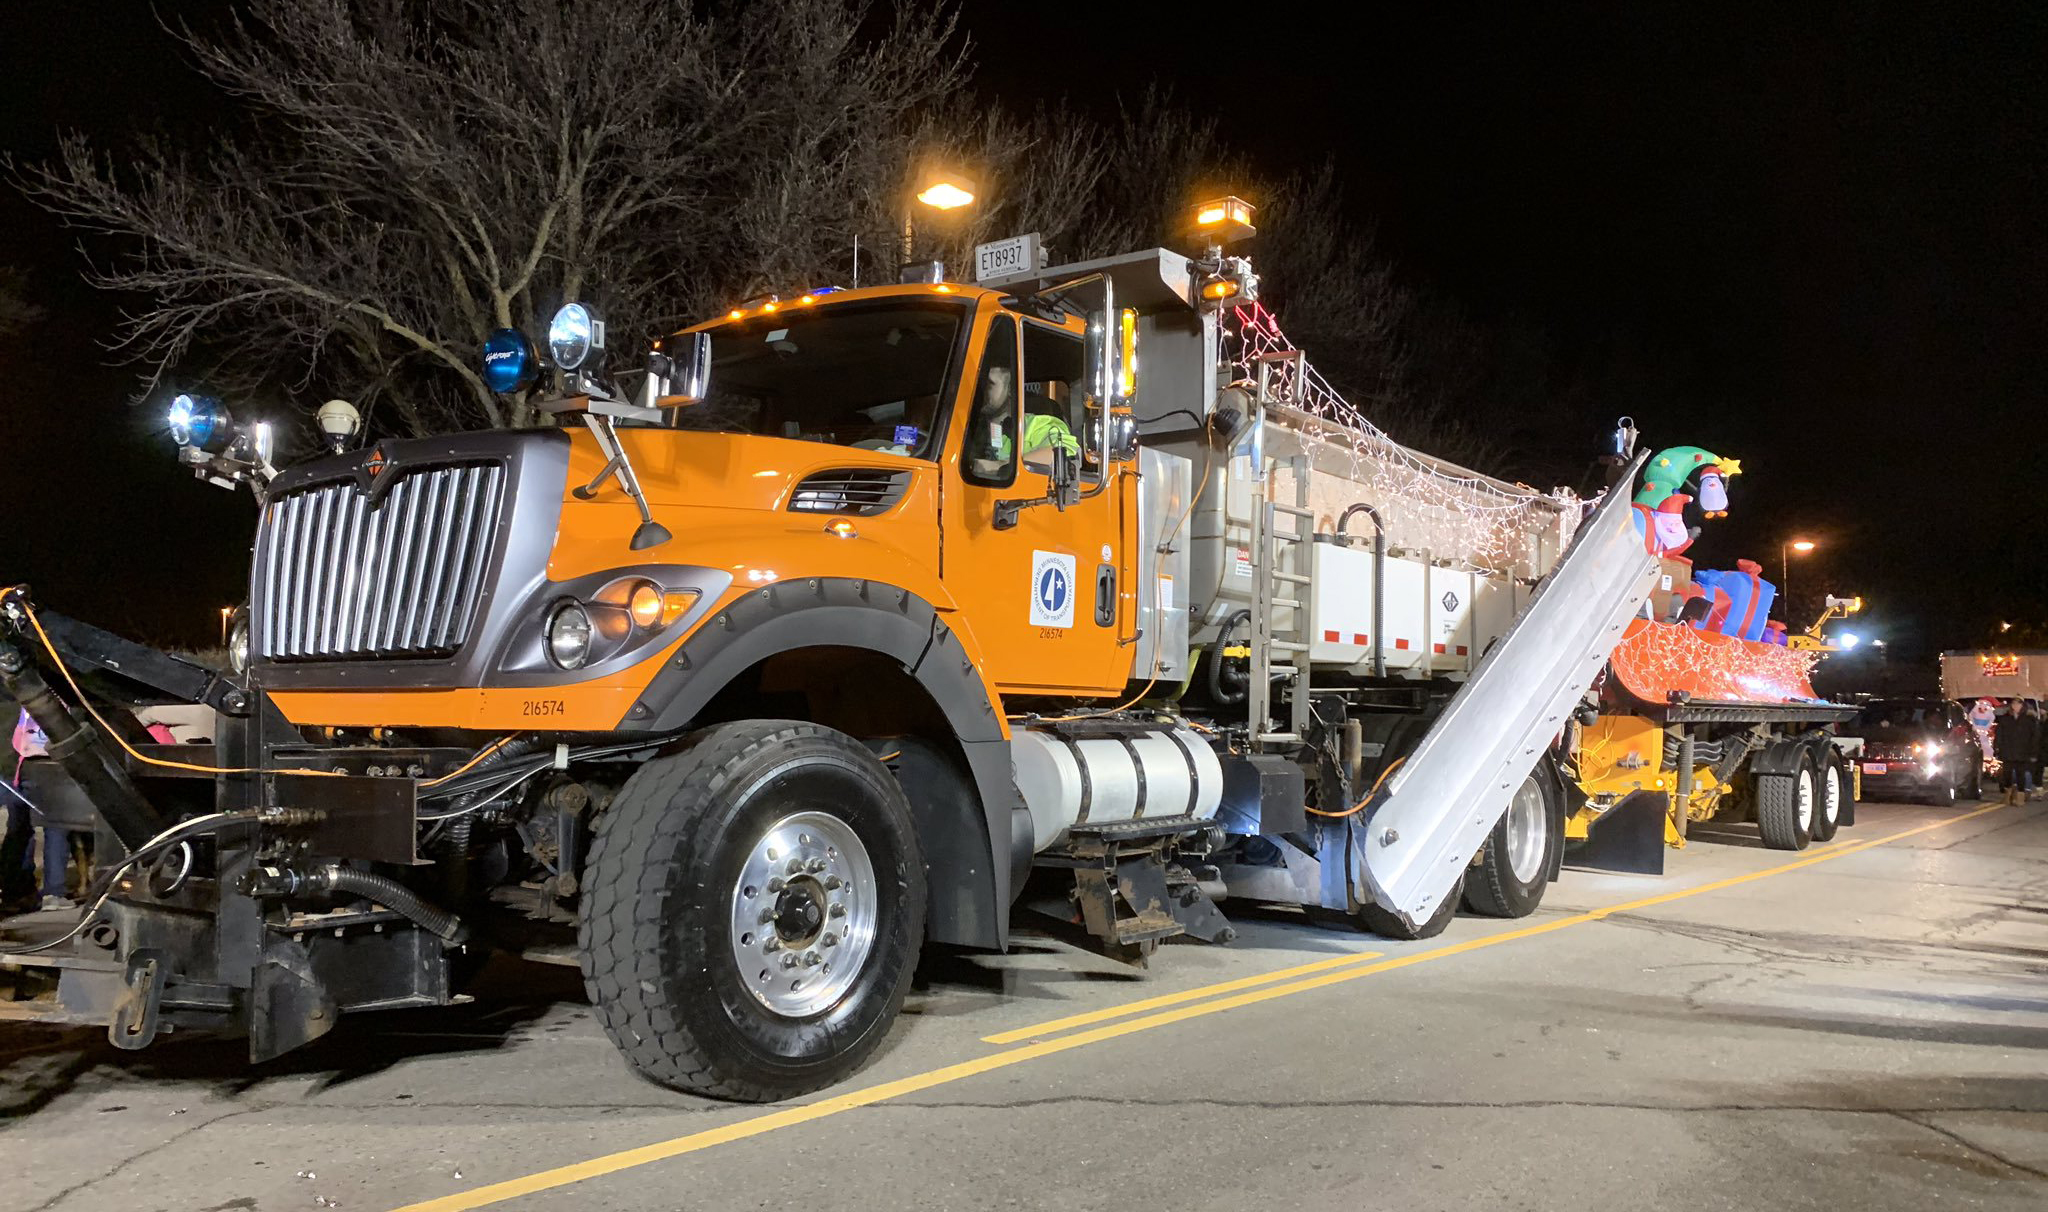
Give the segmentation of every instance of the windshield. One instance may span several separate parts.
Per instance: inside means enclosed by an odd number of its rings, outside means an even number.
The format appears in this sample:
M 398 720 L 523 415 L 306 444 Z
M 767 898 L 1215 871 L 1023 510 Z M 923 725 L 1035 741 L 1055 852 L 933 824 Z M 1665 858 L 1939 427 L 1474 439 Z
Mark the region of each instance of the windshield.
M 674 411 L 675 428 L 785 437 L 924 458 L 934 458 L 941 397 L 948 384 L 967 310 L 957 301 L 884 301 L 789 309 L 711 328 L 713 363 L 707 399 Z
M 1941 729 L 1946 727 L 1945 720 L 1946 705 L 1942 702 L 1921 700 L 1877 701 L 1865 707 L 1859 717 L 1859 723 L 1863 728 L 1894 729 L 1927 728 Z

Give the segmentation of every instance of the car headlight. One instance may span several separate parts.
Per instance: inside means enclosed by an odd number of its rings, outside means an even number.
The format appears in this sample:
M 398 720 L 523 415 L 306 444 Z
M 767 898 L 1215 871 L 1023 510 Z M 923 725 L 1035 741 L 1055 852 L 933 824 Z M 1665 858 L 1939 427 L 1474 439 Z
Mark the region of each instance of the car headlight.
M 583 666 L 590 654 L 593 632 L 590 616 L 583 606 L 573 601 L 558 605 L 548 618 L 545 635 L 549 656 L 556 666 L 572 671 Z
M 556 312 L 549 325 L 548 338 L 549 353 L 556 365 L 567 372 L 585 368 L 595 370 L 601 361 L 605 346 L 605 324 L 595 312 L 584 304 L 572 302 L 564 305 Z

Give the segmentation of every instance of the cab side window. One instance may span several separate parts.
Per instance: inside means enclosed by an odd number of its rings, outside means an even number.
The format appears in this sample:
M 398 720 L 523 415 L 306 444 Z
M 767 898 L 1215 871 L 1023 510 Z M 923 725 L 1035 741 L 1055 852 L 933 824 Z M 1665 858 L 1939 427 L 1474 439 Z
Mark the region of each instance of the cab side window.
M 963 449 L 962 474 L 969 482 L 992 487 L 1008 487 L 1015 482 L 1018 453 L 1018 402 L 1019 368 L 1017 323 L 1010 317 L 1002 314 L 992 321 L 979 371 Z
M 1080 451 L 1079 433 L 1086 420 L 1087 383 L 1085 346 L 1080 336 L 1028 321 L 1024 327 L 1025 366 L 1029 377 L 1023 388 L 1024 420 L 1023 452 L 1027 467 L 1049 472 L 1056 447 L 1079 459 Z

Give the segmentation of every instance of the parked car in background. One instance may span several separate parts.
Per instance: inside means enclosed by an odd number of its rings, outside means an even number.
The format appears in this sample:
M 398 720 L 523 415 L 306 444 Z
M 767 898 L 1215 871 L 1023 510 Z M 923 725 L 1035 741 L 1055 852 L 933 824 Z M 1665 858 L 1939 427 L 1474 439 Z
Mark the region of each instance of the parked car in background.
M 1944 804 L 1981 797 L 1984 758 L 1976 736 L 1960 704 L 1938 698 L 1878 699 L 1866 704 L 1853 729 L 1865 741 L 1859 761 L 1864 799 L 1907 798 L 1928 799 Z

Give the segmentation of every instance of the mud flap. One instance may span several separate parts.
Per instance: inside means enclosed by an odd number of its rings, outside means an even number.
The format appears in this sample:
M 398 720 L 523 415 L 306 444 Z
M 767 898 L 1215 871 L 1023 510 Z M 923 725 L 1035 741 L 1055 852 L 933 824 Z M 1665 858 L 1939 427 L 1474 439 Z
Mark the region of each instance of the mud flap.
M 1667 792 L 1644 790 L 1631 793 L 1592 823 L 1588 839 L 1565 852 L 1564 863 L 1568 866 L 1633 874 L 1663 875 L 1665 862 L 1665 826 L 1671 803 Z

